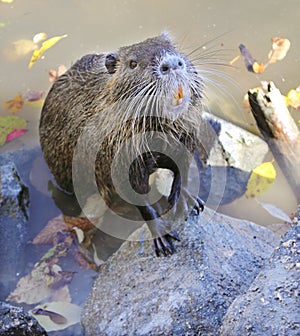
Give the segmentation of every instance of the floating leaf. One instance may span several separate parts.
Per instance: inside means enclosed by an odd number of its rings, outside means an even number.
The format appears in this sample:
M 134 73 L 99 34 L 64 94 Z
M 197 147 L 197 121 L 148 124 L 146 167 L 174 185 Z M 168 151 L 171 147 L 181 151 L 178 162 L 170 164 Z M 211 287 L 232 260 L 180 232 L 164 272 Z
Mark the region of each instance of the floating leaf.
M 26 39 L 21 39 L 14 42 L 8 47 L 3 51 L 4 54 L 7 60 L 11 61 L 15 61 L 25 56 L 34 50 L 38 48 L 38 47 L 32 40 Z
M 8 134 L 6 138 L 6 142 L 8 142 L 20 137 L 24 135 L 27 131 L 26 129 L 16 129 L 18 130 L 14 130 Z
M 269 53 L 268 55 L 269 61 L 268 59 L 268 64 L 272 64 L 278 61 L 284 59 L 289 49 L 291 44 L 289 40 L 285 38 L 280 38 L 276 37 L 271 39 L 272 43 L 272 49 Z
M 44 91 L 42 90 L 30 90 L 26 93 L 25 100 L 32 102 L 33 101 L 35 101 L 40 100 L 44 94 Z
M 28 274 L 20 279 L 15 290 L 8 295 L 7 301 L 13 301 L 19 303 L 35 304 L 42 301 L 52 299 L 59 297 L 70 303 L 71 300 L 68 287 L 64 286 L 58 289 L 52 288 L 52 286 L 59 281 L 62 276 L 58 273 L 62 270 L 58 265 L 50 265 L 45 262 L 37 263 L 34 268 L 30 274 Z
M 258 62 L 256 60 L 253 56 L 252 56 L 250 52 L 246 47 L 245 45 L 241 44 L 240 43 L 239 47 L 242 57 L 244 61 L 244 63 L 246 67 L 249 72 L 254 72 L 253 68 L 253 64 Z
M 9 110 L 9 112 L 15 114 L 19 112 L 22 108 L 24 104 L 24 101 L 22 96 L 21 93 L 19 93 L 11 100 L 3 102 L 3 107 Z
M 1 0 L 1 2 L 6 3 L 11 3 L 15 0 Z
M 26 127 L 26 122 L 24 119 L 17 116 L 0 116 L 0 145 L 3 145 L 7 140 L 7 136 L 12 132 L 15 130 L 21 129 L 25 129 Z
M 66 230 L 69 228 L 68 227 L 65 222 L 62 215 L 60 215 L 50 220 L 47 224 L 32 241 L 33 244 L 45 244 L 45 245 L 49 244 L 53 244 L 53 242 L 57 234 L 57 232 Z
M 58 69 L 57 71 L 52 69 L 49 70 L 48 73 L 50 77 L 49 76 L 49 81 L 52 83 L 56 81 L 59 77 L 67 71 L 67 68 L 63 65 L 59 65 Z
M 45 100 L 43 99 L 39 99 L 41 100 L 33 101 L 25 101 L 25 105 L 29 106 L 33 108 L 37 108 L 41 109 L 43 107 Z
M 254 62 L 254 64 L 252 66 L 253 72 L 259 74 L 263 73 L 263 72 L 265 69 L 265 65 L 262 63 Z
M 37 50 L 34 50 L 33 54 L 29 63 L 28 68 L 31 68 L 36 61 L 41 57 L 46 50 L 50 48 L 63 38 L 67 37 L 67 34 L 60 36 L 56 36 L 49 39 L 43 42 L 41 48 Z
M 53 331 L 57 331 L 62 330 L 68 327 L 80 322 L 81 316 L 81 307 L 77 305 L 69 303 L 56 301 L 58 302 L 53 302 L 45 303 L 36 307 L 32 310 L 28 312 L 36 318 L 40 325 L 48 332 Z
M 248 181 L 247 188 L 245 195 L 248 198 L 254 198 L 260 195 L 270 188 L 269 187 L 273 184 L 276 177 L 276 171 L 272 163 L 273 162 L 265 162 L 258 166 L 253 170 L 251 175 Z
M 33 43 L 37 44 L 42 41 L 43 41 L 47 38 L 47 34 L 43 32 L 41 33 L 37 33 L 33 38 Z
M 284 96 L 285 101 L 287 106 L 290 106 L 295 109 L 300 109 L 300 90 L 298 89 L 294 90 L 294 89 L 288 92 L 287 96 Z
M 292 223 L 292 221 L 291 219 L 283 210 L 272 204 L 261 202 L 257 200 L 258 204 L 262 206 L 269 214 L 276 218 L 288 223 Z

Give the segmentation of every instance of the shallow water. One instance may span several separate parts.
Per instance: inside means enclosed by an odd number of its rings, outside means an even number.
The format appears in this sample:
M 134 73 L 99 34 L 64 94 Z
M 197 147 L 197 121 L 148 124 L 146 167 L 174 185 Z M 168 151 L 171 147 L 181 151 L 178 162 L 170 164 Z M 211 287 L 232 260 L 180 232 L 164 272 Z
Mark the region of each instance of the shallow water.
M 223 73 L 218 75 L 214 72 L 210 76 L 217 84 L 208 86 L 206 106 L 209 110 L 248 129 L 255 131 L 254 122 L 251 116 L 242 106 L 243 97 L 249 88 L 259 86 L 261 80 L 273 80 L 283 93 L 300 85 L 300 41 L 299 36 L 300 8 L 298 0 L 239 1 L 235 0 L 223 1 L 216 0 L 162 1 L 144 1 L 130 0 L 104 1 L 54 0 L 50 1 L 30 0 L 24 1 L 16 0 L 10 4 L 0 3 L 0 31 L 0 115 L 9 115 L 8 111 L 2 106 L 2 102 L 11 99 L 20 91 L 24 96 L 28 90 L 49 90 L 48 69 L 56 69 L 61 64 L 69 66 L 84 54 L 96 52 L 117 50 L 119 46 L 130 44 L 158 34 L 164 30 L 169 31 L 183 51 L 190 51 L 200 46 L 199 56 L 209 50 L 219 50 L 219 60 L 226 64 L 239 54 L 238 45 L 244 43 L 259 61 L 265 62 L 271 46 L 270 38 L 278 36 L 289 38 L 291 42 L 291 49 L 285 59 L 271 66 L 260 76 L 247 72 L 241 60 L 235 63 L 234 67 L 212 66 Z M 65 34 L 69 35 L 46 52 L 42 59 L 38 60 L 31 69 L 27 68 L 32 52 L 17 59 L 7 52 L 13 42 L 22 39 L 31 39 L 37 32 L 46 32 L 48 37 Z M 251 220 L 274 229 L 273 224 L 278 222 L 257 205 L 255 201 L 250 201 L 243 198 L 233 204 L 219 209 L 227 214 Z M 22 137 L 0 147 L 0 153 L 18 148 L 30 148 L 38 145 L 38 123 L 41 109 L 25 106 L 18 115 L 28 120 L 28 132 Z M 296 201 L 287 183 L 278 168 L 278 177 L 273 187 L 259 199 L 278 206 L 289 214 L 296 209 Z M 300 115 L 295 113 L 295 118 L 300 120 Z M 31 221 L 30 225 L 41 225 Z M 208 63 L 204 68 L 211 70 Z M 31 235 L 37 234 L 34 228 Z

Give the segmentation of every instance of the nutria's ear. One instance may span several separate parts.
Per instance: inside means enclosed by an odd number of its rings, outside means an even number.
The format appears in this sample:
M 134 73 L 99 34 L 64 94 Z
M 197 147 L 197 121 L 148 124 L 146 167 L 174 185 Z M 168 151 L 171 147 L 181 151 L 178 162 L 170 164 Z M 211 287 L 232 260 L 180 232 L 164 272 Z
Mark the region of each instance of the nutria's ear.
M 105 61 L 105 65 L 109 73 L 112 74 L 116 71 L 116 66 L 119 60 L 118 54 L 113 52 L 108 54 L 107 53 Z

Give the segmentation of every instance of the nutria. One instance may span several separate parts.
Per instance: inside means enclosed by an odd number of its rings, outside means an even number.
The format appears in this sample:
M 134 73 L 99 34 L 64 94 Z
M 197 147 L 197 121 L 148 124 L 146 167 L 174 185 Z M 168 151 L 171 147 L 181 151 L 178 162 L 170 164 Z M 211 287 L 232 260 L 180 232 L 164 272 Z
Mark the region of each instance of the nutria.
M 171 239 L 180 239 L 172 229 L 172 221 L 163 215 L 169 212 L 176 213 L 186 209 L 192 205 L 199 213 L 203 208 L 203 203 L 197 194 L 192 193 L 187 189 L 190 160 L 196 155 L 203 163 L 207 158 L 205 141 L 208 128 L 201 118 L 203 82 L 194 65 L 187 55 L 179 52 L 168 35 L 164 33 L 158 36 L 130 46 L 120 48 L 118 52 L 85 55 L 53 84 L 45 101 L 40 120 L 40 139 L 44 157 L 59 186 L 70 193 L 74 191 L 72 175 L 74 155 L 80 161 L 82 178 L 88 186 L 89 181 L 95 179 L 99 192 L 109 207 L 121 203 L 134 205 L 147 223 L 152 235 L 156 254 L 169 255 L 175 250 Z M 158 168 L 170 169 L 173 173 L 173 182 L 169 196 L 162 196 L 160 200 L 153 204 L 145 197 L 149 191 L 149 176 Z M 94 176 L 84 176 L 88 166 L 94 166 Z M 123 180 L 127 172 L 131 188 Z M 118 183 L 112 176 L 112 167 Z

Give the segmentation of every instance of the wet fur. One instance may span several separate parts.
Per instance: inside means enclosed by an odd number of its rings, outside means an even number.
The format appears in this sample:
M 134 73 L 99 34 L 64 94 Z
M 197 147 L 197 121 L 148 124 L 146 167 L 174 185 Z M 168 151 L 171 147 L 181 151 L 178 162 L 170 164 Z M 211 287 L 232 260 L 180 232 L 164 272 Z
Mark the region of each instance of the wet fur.
M 78 61 L 54 83 L 45 101 L 40 122 L 40 139 L 44 156 L 59 186 L 68 191 L 73 193 L 72 174 L 72 163 L 77 142 L 82 146 L 79 152 L 82 157 L 82 166 L 94 160 L 88 156 L 95 150 L 98 152 L 95 167 L 96 182 L 102 196 L 108 205 L 120 201 L 111 178 L 111 169 L 113 160 L 125 142 L 124 152 L 128 151 L 128 157 L 139 158 L 132 164 L 130 180 L 134 190 L 141 194 L 147 193 L 149 189 L 149 175 L 158 168 L 167 168 L 176 172 L 171 194 L 167 202 L 167 207 L 172 208 L 178 199 L 178 195 L 186 183 L 190 157 L 182 158 L 182 153 L 177 151 L 177 143 L 182 143 L 192 155 L 196 150 L 204 162 L 207 156 L 205 149 L 206 134 L 209 130 L 202 120 L 201 115 L 202 80 L 188 57 L 178 51 L 166 33 L 128 47 L 122 47 L 117 54 L 87 55 Z M 149 227 L 155 238 L 156 252 L 167 254 L 172 252 L 172 247 L 164 237 L 168 237 L 171 224 L 162 222 L 161 214 L 167 210 L 161 209 L 159 204 L 153 206 L 146 204 L 138 207 L 144 220 L 154 220 L 155 224 Z M 175 77 L 160 75 L 158 66 L 161 60 L 167 54 L 181 55 L 186 65 L 186 72 Z M 166 149 L 180 160 L 185 160 L 186 172 L 180 177 L 176 165 L 158 152 L 152 152 L 146 136 L 141 138 L 136 135 L 151 134 L 153 132 L 162 138 L 165 148 L 161 148 L 162 154 Z M 175 116 L 166 107 L 169 98 L 180 84 L 184 87 L 185 93 L 189 95 L 189 104 L 184 112 Z M 133 69 L 129 68 L 132 61 L 137 62 L 137 67 Z M 130 139 L 130 145 L 125 144 Z M 84 131 L 85 136 L 80 138 Z

